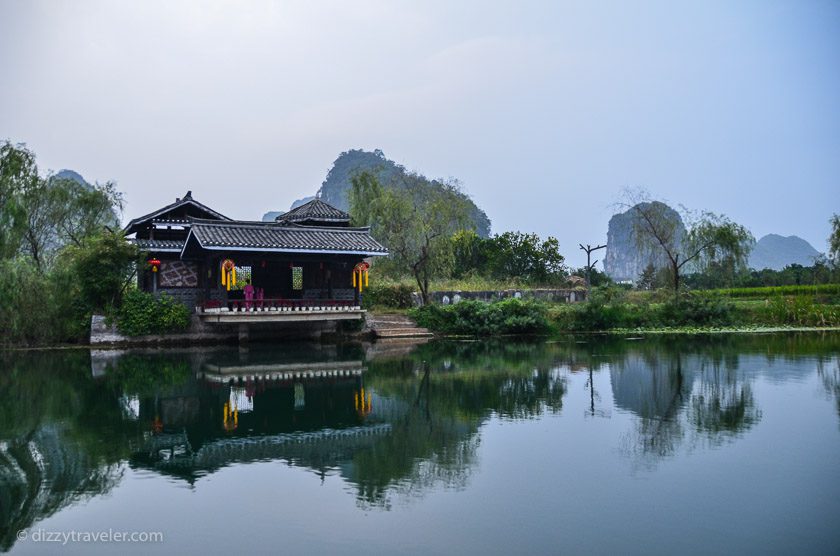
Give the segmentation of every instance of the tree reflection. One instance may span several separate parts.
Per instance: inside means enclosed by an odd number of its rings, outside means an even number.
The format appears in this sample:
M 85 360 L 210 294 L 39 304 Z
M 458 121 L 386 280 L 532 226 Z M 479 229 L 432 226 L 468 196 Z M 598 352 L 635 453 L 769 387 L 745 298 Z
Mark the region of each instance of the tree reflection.
M 760 421 L 762 414 L 757 405 L 749 378 L 739 370 L 739 357 L 710 344 L 706 350 L 685 353 L 678 342 L 668 348 L 654 343 L 650 346 L 639 346 L 612 364 L 611 370 L 614 393 L 617 405 L 633 412 L 639 418 L 635 421 L 633 432 L 623 440 L 623 450 L 640 461 L 652 463 L 659 459 L 673 455 L 687 439 L 689 446 L 702 442 L 716 445 L 742 434 Z
M 678 417 L 689 392 L 680 354 L 666 353 L 642 353 L 629 354 L 611 364 L 611 377 L 616 405 L 639 416 L 635 424 L 635 438 L 625 438 L 625 449 L 638 457 L 653 456 L 660 458 L 673 454 L 683 437 L 683 426 Z
M 727 436 L 740 434 L 749 429 L 760 421 L 761 413 L 756 404 L 749 382 L 740 382 L 733 372 L 724 371 L 701 375 L 695 390 L 692 394 L 688 418 L 698 432 L 704 433 L 714 442 L 720 442 Z
M 840 360 L 831 361 L 819 359 L 817 363 L 817 371 L 826 393 L 834 397 L 838 414 L 840 417 Z
M 380 396 L 398 406 L 405 404 L 407 411 L 392 420 L 392 434 L 369 449 L 360 451 L 354 458 L 351 480 L 358 485 L 359 504 L 389 507 L 391 493 L 416 496 L 436 485 L 459 489 L 465 485 L 475 461 L 480 425 L 493 415 L 509 419 L 532 418 L 546 411 L 560 412 L 565 391 L 565 379 L 556 370 L 558 351 L 544 344 L 459 343 L 437 343 L 421 346 L 406 358 L 388 361 L 370 362 L 370 371 L 364 380 Z
M 131 433 L 121 425 L 121 418 L 116 400 L 107 387 L 90 379 L 90 360 L 88 354 L 79 352 L 63 353 L 42 353 L 6 355 L 2 358 L 3 370 L 0 374 L 0 551 L 9 550 L 16 540 L 15 533 L 69 505 L 110 490 L 119 481 L 121 474 L 120 461 L 129 454 L 125 440 Z

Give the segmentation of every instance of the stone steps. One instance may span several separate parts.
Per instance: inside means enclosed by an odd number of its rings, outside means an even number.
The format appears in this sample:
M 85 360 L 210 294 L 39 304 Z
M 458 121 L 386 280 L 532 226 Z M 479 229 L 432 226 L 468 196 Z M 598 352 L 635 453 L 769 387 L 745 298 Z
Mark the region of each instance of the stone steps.
M 401 315 L 380 315 L 369 318 L 369 325 L 374 335 L 378 338 L 404 338 L 431 337 L 434 335 L 427 329 L 418 327 L 416 323 L 408 317 Z
M 398 338 L 421 337 L 432 337 L 433 335 L 428 329 L 417 327 L 402 327 L 398 328 L 376 328 L 372 330 L 377 338 Z
M 372 319 L 370 322 L 371 326 L 379 328 L 413 328 L 417 326 L 417 324 L 411 321 L 400 321 L 384 320 Z

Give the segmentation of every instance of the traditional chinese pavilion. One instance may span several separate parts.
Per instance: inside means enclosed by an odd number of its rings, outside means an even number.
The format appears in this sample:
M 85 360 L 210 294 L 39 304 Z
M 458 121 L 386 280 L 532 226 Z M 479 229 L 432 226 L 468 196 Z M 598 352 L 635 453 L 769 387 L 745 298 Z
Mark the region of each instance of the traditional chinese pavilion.
M 185 196 L 158 210 L 133 220 L 125 228 L 126 235 L 139 246 L 147 263 L 138 272 L 138 286 L 145 291 L 166 293 L 218 322 L 242 322 L 244 318 L 311 320 L 318 313 L 340 318 L 350 318 L 349 312 L 358 311 L 360 293 L 367 284 L 368 258 L 387 254 L 387 250 L 370 235 L 368 228 L 351 227 L 348 214 L 318 199 L 313 200 L 282 215 L 272 222 L 241 221 L 233 220 L 197 201 L 189 191 Z

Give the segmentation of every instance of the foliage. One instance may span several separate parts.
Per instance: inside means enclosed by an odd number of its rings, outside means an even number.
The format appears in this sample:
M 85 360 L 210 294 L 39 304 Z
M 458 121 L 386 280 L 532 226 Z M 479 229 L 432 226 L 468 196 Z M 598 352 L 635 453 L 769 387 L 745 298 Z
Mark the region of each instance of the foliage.
M 737 273 L 734 280 L 722 279 L 720 274 L 713 272 L 693 273 L 685 276 L 683 282 L 688 287 L 693 289 L 738 288 L 771 286 L 808 285 L 814 285 L 840 283 L 840 266 L 829 264 L 823 260 L 819 260 L 810 266 L 804 266 L 797 264 L 791 264 L 780 270 L 766 269 L 760 270 L 743 270 Z
M 0 259 L 6 259 L 15 255 L 19 249 L 26 230 L 26 212 L 23 205 L 22 195 L 31 185 L 39 179 L 34 154 L 22 145 L 13 145 L 8 141 L 0 144 Z
M 658 307 L 654 314 L 654 318 L 658 326 L 672 327 L 677 326 L 723 326 L 736 324 L 734 317 L 734 305 L 719 296 L 706 294 L 689 294 L 676 299 L 672 299 Z
M 764 298 L 780 296 L 807 296 L 820 295 L 831 296 L 840 295 L 840 284 L 834 284 L 774 286 L 762 287 L 734 288 L 711 290 L 708 292 L 734 298 Z
M 399 309 L 407 309 L 413 307 L 412 295 L 414 288 L 408 284 L 400 283 L 381 283 L 377 284 L 372 284 L 369 289 L 365 290 L 363 297 L 364 308 L 380 307 Z
M 645 268 L 639 276 L 635 284 L 635 287 L 640 290 L 653 290 L 659 288 L 664 287 L 671 282 L 670 273 L 667 267 L 658 269 L 650 262 Z
M 122 197 L 112 183 L 90 186 L 71 179 L 53 178 L 37 179 L 31 187 L 25 190 L 22 198 L 27 217 L 27 226 L 22 249 L 32 257 L 39 269 L 49 268 L 57 251 L 64 245 L 80 246 L 85 239 L 97 234 L 104 229 L 114 230 L 119 223 L 114 210 L 122 210 Z
M 764 322 L 771 322 L 775 324 L 799 326 L 835 326 L 840 325 L 840 306 L 817 303 L 813 298 L 801 296 L 777 296 L 767 302 L 765 306 L 754 313 L 755 319 Z
M 380 269 L 397 275 L 408 274 L 414 277 L 424 302 L 428 302 L 430 279 L 450 274 L 452 263 L 452 252 L 449 237 L 454 233 L 469 226 L 468 207 L 456 184 L 442 184 L 437 188 L 431 189 L 423 186 L 420 180 L 401 189 L 384 188 L 372 173 L 363 172 L 353 177 L 353 187 L 350 197 L 350 212 L 355 225 L 370 224 L 372 234 L 388 247 L 390 254 L 387 261 L 377 262 Z
M 551 311 L 552 322 L 561 330 L 572 331 L 595 331 L 619 329 L 697 326 L 724 326 L 739 323 L 734 305 L 718 295 L 700 294 L 685 294 L 676 299 L 670 295 L 664 303 L 655 303 L 649 294 L 642 298 L 638 298 L 639 292 L 629 292 L 616 288 L 599 288 L 594 290 L 588 303 L 560 306 Z
M 119 222 L 116 213 L 122 209 L 122 196 L 116 189 L 113 183 L 90 185 L 76 180 L 55 176 L 39 177 L 33 153 L 20 146 L 16 147 L 6 142 L 0 148 L 0 195 L 5 207 L 0 214 L 0 243 L 8 253 L 20 252 L 29 256 L 39 271 L 49 270 L 58 251 L 67 244 L 80 245 L 84 238 L 97 234 L 103 228 L 116 228 Z
M 2 322 L 3 333 L 0 337 L 0 343 L 30 345 L 38 343 L 42 339 L 49 341 L 53 339 L 55 319 L 60 316 L 55 312 L 53 303 L 54 289 L 46 277 L 36 271 L 31 263 L 23 258 L 18 257 L 9 259 L 0 259 L 0 322 Z
M 463 277 L 472 273 L 494 279 L 504 280 L 515 276 L 527 284 L 548 284 L 563 280 L 567 273 L 563 257 L 560 253 L 558 240 L 552 237 L 542 240 L 535 234 L 527 234 L 519 232 L 507 232 L 487 238 L 481 238 L 474 231 L 465 230 L 454 234 L 451 240 L 454 258 L 453 277 Z
M 130 336 L 134 336 L 185 331 L 190 324 L 190 313 L 187 307 L 163 294 L 158 297 L 151 294 L 134 289 L 127 292 L 117 313 L 117 326 L 121 333 Z
M 70 245 L 61 255 L 62 261 L 76 282 L 80 300 L 93 310 L 103 310 L 119 304 L 123 292 L 132 278 L 139 258 L 136 246 L 126 241 L 121 232 L 102 231 L 102 233 L 84 238 L 79 245 Z
M 551 318 L 554 324 L 558 329 L 568 331 L 597 331 L 615 328 L 633 328 L 647 326 L 650 321 L 650 309 L 648 305 L 625 303 L 623 291 L 614 287 L 593 289 L 589 301 L 585 303 L 561 306 L 556 306 L 551 312 Z
M 547 304 L 510 298 L 493 303 L 486 303 L 478 301 L 465 301 L 452 305 L 427 305 L 411 310 L 410 314 L 420 325 L 435 331 L 448 334 L 458 334 L 478 336 L 486 336 L 504 334 L 537 334 L 546 332 L 549 328 L 547 317 Z
M 23 146 L 0 143 L 0 297 L 0 318 L 4 323 L 3 343 L 32 345 L 81 340 L 88 332 L 91 312 L 116 304 L 131 275 L 136 257 L 136 249 L 110 228 L 118 224 L 117 214 L 121 209 L 122 198 L 111 183 L 93 186 L 71 179 L 39 175 L 34 154 Z

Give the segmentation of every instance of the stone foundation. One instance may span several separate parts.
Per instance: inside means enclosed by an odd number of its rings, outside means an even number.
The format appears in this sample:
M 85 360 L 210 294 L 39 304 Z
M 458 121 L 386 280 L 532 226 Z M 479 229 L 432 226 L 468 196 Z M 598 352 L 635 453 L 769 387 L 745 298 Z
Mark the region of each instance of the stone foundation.
M 90 345 L 95 346 L 123 346 L 168 345 L 181 346 L 207 344 L 238 343 L 241 339 L 246 342 L 300 340 L 319 340 L 324 333 L 336 333 L 336 322 L 290 323 L 254 323 L 246 325 L 248 329 L 243 336 L 240 324 L 207 324 L 197 315 L 192 315 L 190 324 L 186 332 L 157 335 L 137 336 L 126 336 L 119 333 L 115 324 L 108 324 L 105 317 L 101 315 L 92 315 Z

